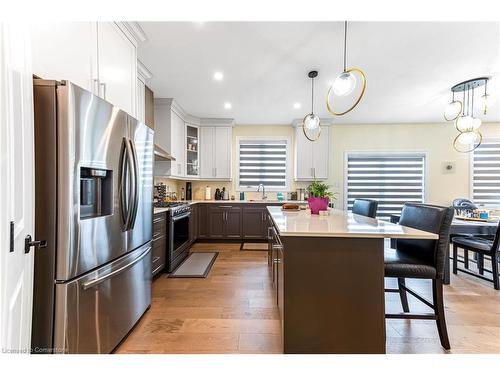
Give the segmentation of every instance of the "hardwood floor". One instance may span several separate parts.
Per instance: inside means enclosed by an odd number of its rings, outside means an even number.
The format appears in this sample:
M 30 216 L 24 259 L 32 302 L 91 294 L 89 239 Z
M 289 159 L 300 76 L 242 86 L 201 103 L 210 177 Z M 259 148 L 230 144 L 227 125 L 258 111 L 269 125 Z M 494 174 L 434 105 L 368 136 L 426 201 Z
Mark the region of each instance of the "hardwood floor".
M 152 305 L 129 335 L 114 352 L 121 353 L 280 353 L 282 349 L 280 338 L 280 324 L 268 272 L 266 251 L 240 251 L 240 244 L 196 244 L 191 251 L 219 251 L 219 255 L 208 277 L 204 279 L 169 279 L 163 274 L 154 281 Z M 500 353 L 500 292 L 494 290 L 491 284 L 460 273 L 458 276 L 452 275 L 451 284 L 444 289 L 447 323 L 452 349 L 449 353 Z M 435 322 L 430 321 L 387 320 L 387 353 L 446 353 L 440 345 Z M 398 294 L 386 292 L 386 311 L 391 312 L 401 311 Z M 430 298 L 430 283 L 419 280 L 408 280 L 406 284 Z M 409 296 L 411 311 L 428 311 L 426 306 Z M 396 287 L 395 280 L 388 279 L 387 286 Z

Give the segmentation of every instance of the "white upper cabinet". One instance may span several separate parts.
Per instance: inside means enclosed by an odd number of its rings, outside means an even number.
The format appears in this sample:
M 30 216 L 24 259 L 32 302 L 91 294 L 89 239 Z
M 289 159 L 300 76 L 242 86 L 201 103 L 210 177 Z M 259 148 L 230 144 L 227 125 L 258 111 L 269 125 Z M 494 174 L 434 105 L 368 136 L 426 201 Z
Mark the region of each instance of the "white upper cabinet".
M 181 177 L 185 176 L 185 148 L 186 150 L 185 141 L 185 125 L 184 121 L 176 112 L 172 110 L 171 117 L 171 133 L 172 141 L 170 151 L 172 155 L 177 159 L 172 162 L 174 166 L 171 171 L 171 175 L 175 177 Z
M 215 152 L 214 148 L 215 146 L 214 138 L 215 136 L 215 132 L 213 127 L 200 127 L 200 144 L 199 148 L 200 156 L 200 178 L 205 179 L 211 179 L 215 177 L 214 162 L 215 156 L 214 158 Z
M 155 163 L 155 175 L 160 176 L 184 179 L 220 180 L 231 180 L 232 152 L 232 133 L 233 119 L 202 119 L 189 115 L 171 98 L 155 98 L 154 103 L 155 133 L 155 143 L 173 156 L 176 161 L 160 161 Z
M 96 23 L 88 22 L 74 22 L 60 23 L 48 22 L 46 23 L 34 23 L 31 28 L 32 48 L 32 61 L 33 73 L 43 79 L 69 80 L 87 90 L 96 93 L 93 79 L 97 78 L 97 62 Z
M 145 122 L 145 83 L 142 79 L 138 78 L 137 80 L 136 97 L 136 103 L 137 107 L 136 114 L 135 118 L 142 122 Z
M 232 128 L 228 126 L 201 126 L 200 131 L 200 178 L 207 180 L 215 179 L 220 180 L 231 180 L 231 160 L 232 138 Z
M 215 178 L 226 179 L 231 179 L 231 156 L 232 134 L 232 128 L 228 127 L 215 127 Z
M 311 141 L 306 138 L 301 127 L 297 125 L 295 135 L 295 142 L 296 146 L 295 151 L 295 180 L 310 181 L 315 179 L 320 180 L 324 180 L 328 179 L 329 169 L 328 167 L 330 138 L 329 133 L 329 126 L 322 126 L 321 134 L 318 140 L 314 141 Z
M 98 74 L 99 96 L 122 109 L 133 116 L 136 116 L 136 98 L 137 76 L 137 57 L 136 48 L 134 44 L 115 23 L 109 22 L 99 22 L 97 26 L 98 46 Z
M 32 40 L 33 70 L 34 74 L 44 79 L 69 80 L 85 89 L 98 95 L 132 115 L 136 116 L 137 62 L 136 44 L 131 34 L 114 22 L 76 22 L 60 23 L 48 22 L 33 24 L 31 32 Z

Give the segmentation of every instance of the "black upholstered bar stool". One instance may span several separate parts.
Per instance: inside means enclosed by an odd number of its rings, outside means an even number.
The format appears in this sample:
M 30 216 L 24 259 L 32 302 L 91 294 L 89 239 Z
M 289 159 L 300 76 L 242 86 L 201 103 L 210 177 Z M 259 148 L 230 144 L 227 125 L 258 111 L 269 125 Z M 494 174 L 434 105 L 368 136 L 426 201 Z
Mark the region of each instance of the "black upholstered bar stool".
M 446 349 L 450 348 L 445 319 L 443 292 L 443 280 L 447 249 L 449 245 L 449 232 L 454 212 L 453 207 L 444 207 L 422 204 L 406 203 L 403 207 L 399 224 L 410 227 L 438 234 L 438 240 L 413 239 L 397 239 L 396 248 L 388 248 L 384 249 L 385 271 L 385 277 L 394 277 L 398 279 L 398 289 L 386 289 L 386 292 L 399 292 L 404 313 L 396 314 L 386 314 L 386 319 L 425 319 L 436 320 L 441 345 Z M 428 300 L 406 286 L 404 278 L 432 279 L 432 288 L 433 302 Z M 410 314 L 407 296 L 407 292 L 434 310 L 434 313 L 426 314 Z
M 459 271 L 482 279 L 493 283 L 495 289 L 500 291 L 499 268 L 500 246 L 500 224 L 499 222 L 494 239 L 490 240 L 476 236 L 469 236 L 463 237 L 457 236 L 452 239 L 453 247 L 453 272 L 455 275 Z M 466 269 L 458 268 L 458 248 L 464 249 L 464 256 L 469 250 L 477 254 L 477 265 L 479 274 L 470 271 Z M 484 259 L 485 255 L 491 257 L 491 271 L 484 268 Z M 485 271 L 492 274 L 492 279 L 483 276 Z M 464 264 L 466 268 L 468 268 L 468 257 L 464 257 Z
M 373 218 L 375 218 L 377 213 L 378 201 L 374 200 L 366 199 L 355 199 L 352 209 L 352 213 Z

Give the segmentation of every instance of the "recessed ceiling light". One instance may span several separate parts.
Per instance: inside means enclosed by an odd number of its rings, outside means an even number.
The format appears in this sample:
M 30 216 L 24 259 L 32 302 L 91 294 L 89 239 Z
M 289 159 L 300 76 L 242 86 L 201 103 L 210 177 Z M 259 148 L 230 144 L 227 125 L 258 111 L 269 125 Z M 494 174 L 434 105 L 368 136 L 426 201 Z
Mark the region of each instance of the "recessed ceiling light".
M 301 103 L 297 102 L 293 104 L 293 108 L 296 109 L 300 109 L 301 107 Z
M 230 109 L 232 108 L 232 104 L 229 102 L 225 102 L 224 104 L 224 108 L 226 109 Z
M 224 77 L 222 72 L 215 72 L 213 76 L 213 77 L 216 81 L 220 81 L 223 80 Z

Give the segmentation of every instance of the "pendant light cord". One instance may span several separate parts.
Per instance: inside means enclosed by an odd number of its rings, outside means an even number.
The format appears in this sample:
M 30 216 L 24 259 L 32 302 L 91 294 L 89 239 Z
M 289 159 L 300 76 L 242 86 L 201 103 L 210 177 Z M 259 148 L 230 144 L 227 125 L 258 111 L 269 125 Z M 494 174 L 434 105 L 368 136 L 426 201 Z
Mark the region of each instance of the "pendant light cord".
M 315 113 L 313 112 L 314 98 L 314 78 L 312 78 L 312 87 L 311 104 L 311 114 Z
M 344 73 L 346 70 L 346 50 L 347 32 L 347 21 L 345 21 L 344 26 L 344 51 L 343 68 Z

